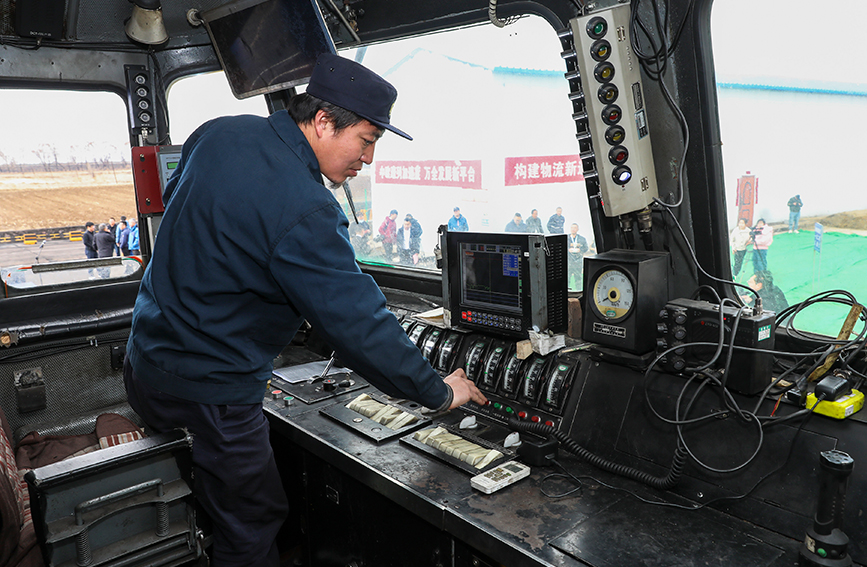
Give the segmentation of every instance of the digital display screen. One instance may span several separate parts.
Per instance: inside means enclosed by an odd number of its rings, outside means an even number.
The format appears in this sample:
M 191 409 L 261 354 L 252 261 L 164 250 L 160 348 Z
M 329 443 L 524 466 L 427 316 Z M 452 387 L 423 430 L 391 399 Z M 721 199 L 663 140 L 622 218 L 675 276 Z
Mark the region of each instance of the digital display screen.
M 234 95 L 239 99 L 293 87 L 308 81 L 318 56 L 326 52 L 335 53 L 335 49 L 315 0 L 237 0 L 201 14 Z
M 168 170 L 173 170 L 177 167 L 178 163 L 178 162 L 174 161 L 176 162 L 171 162 L 167 163 L 167 166 L 166 166 Z
M 462 302 L 468 306 L 494 308 L 520 314 L 522 305 L 521 253 L 520 246 L 471 243 L 460 243 L 461 271 L 462 284 L 461 288 Z

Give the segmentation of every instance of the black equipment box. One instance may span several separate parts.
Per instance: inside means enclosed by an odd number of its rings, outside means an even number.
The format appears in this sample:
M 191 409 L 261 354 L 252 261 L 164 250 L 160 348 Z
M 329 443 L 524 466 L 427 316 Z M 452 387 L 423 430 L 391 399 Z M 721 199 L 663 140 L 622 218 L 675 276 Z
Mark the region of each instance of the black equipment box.
M 655 346 L 654 325 L 656 318 L 668 299 L 668 252 L 615 249 L 595 256 L 584 258 L 584 285 L 582 338 L 586 341 L 616 349 L 627 353 L 640 354 L 653 352 Z
M 673 347 L 690 343 L 713 343 L 713 346 L 683 346 L 667 354 L 660 362 L 667 371 L 677 373 L 689 366 L 701 365 L 710 360 L 720 339 L 720 306 L 704 301 L 679 298 L 669 302 L 660 313 L 658 328 L 659 335 L 657 352 L 661 353 Z M 768 386 L 772 373 L 773 355 L 769 352 L 755 352 L 736 349 L 732 355 L 730 367 L 725 379 L 727 388 L 748 395 L 759 393 Z M 753 315 L 748 310 L 740 318 L 734 342 L 736 346 L 755 348 L 771 351 L 774 347 L 774 333 L 775 313 L 766 311 L 760 315 Z M 731 334 L 738 311 L 736 307 L 723 306 L 724 346 L 731 344 Z M 720 369 L 724 364 L 728 351 L 724 348 L 715 366 Z
M 62 39 L 66 4 L 64 0 L 19 0 L 15 8 L 15 32 L 22 37 L 55 39 Z

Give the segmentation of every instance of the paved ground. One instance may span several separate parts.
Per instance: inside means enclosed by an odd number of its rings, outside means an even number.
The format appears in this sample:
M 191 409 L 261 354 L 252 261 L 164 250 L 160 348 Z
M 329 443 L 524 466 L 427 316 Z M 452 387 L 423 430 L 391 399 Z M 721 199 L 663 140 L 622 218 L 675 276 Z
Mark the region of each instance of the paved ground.
M 22 243 L 12 243 L 0 244 L 0 268 L 23 265 L 31 265 L 37 263 L 37 253 L 39 257 L 38 263 L 85 259 L 83 242 L 71 242 L 67 240 L 47 240 L 40 251 L 40 244 L 32 245 L 26 245 Z

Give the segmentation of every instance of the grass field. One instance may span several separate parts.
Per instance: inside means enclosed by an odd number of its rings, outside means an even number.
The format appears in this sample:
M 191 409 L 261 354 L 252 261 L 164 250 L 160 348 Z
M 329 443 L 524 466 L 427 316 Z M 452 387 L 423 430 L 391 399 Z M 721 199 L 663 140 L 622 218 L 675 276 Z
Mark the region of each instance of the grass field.
M 819 292 L 838 289 L 850 291 L 861 303 L 867 301 L 867 236 L 827 231 L 822 238 L 821 253 L 814 251 L 814 232 L 803 230 L 799 234 L 789 233 L 775 234 L 774 240 L 768 252 L 768 267 L 774 277 L 775 284 L 782 289 L 790 305 L 802 301 Z M 796 318 L 795 324 L 799 329 L 817 332 L 832 336 L 837 336 L 849 309 L 843 306 L 822 305 L 811 307 Z M 746 284 L 752 274 L 751 251 L 747 252 L 743 268 L 736 281 Z M 863 326 L 857 325 L 856 332 Z

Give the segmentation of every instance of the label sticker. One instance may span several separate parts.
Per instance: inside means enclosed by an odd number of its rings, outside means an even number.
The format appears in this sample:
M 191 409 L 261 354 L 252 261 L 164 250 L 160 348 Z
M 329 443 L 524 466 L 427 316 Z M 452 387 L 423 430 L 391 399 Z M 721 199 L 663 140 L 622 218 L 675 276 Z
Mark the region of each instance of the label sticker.
M 626 337 L 626 328 L 594 322 L 593 327 L 593 332 L 603 335 L 625 339 Z

